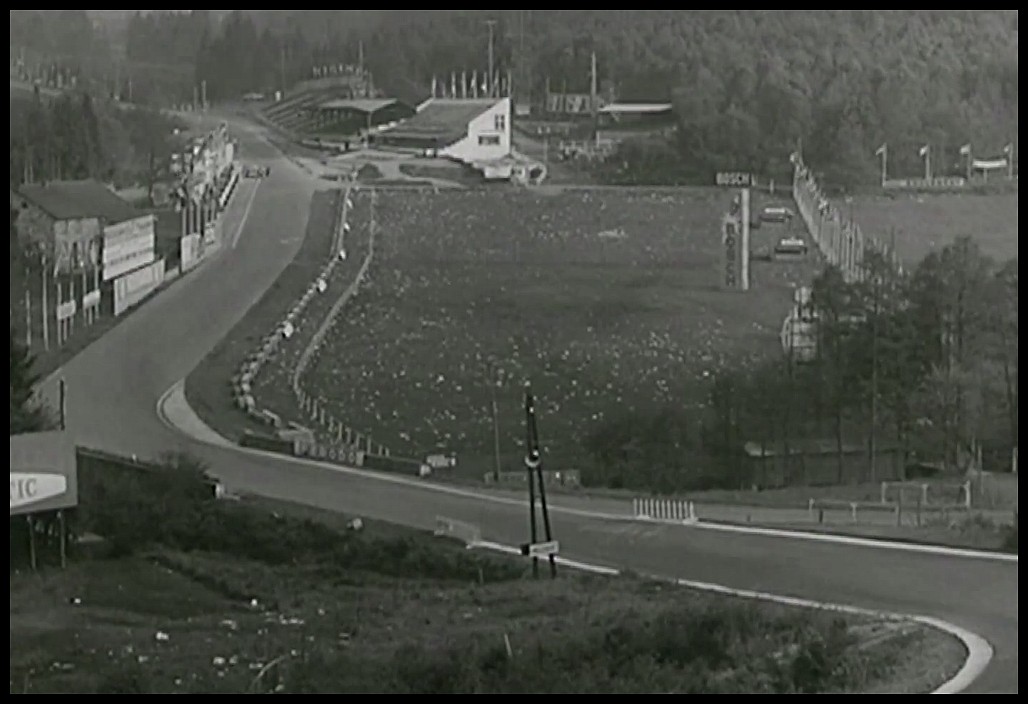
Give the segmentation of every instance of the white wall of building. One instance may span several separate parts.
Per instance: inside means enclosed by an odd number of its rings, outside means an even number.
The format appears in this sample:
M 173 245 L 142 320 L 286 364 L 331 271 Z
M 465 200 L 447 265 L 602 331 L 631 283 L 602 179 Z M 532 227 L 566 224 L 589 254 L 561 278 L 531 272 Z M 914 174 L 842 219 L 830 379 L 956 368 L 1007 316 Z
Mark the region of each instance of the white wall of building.
M 109 281 L 155 261 L 155 218 L 151 213 L 139 218 L 105 226 L 103 232 L 102 263 L 103 281 Z
M 468 125 L 467 136 L 455 144 L 440 151 L 440 155 L 456 159 L 466 163 L 472 163 L 497 159 L 507 156 L 511 153 L 511 98 L 503 98 L 474 118 Z

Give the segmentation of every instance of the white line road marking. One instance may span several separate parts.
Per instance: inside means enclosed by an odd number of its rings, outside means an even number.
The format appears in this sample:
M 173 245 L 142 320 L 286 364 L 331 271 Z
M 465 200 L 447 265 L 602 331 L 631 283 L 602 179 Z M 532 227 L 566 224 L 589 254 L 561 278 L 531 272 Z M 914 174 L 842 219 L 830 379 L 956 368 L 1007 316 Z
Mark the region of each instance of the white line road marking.
M 705 530 L 789 538 L 875 548 L 932 554 L 955 557 L 990 560 L 994 561 L 1018 563 L 1018 554 L 1013 554 L 931 545 L 830 534 L 781 529 L 755 527 L 700 521 L 691 527 Z
M 986 669 L 994 654 L 993 648 L 987 641 L 974 633 L 943 620 L 932 617 L 883 612 L 846 605 L 778 595 L 758 591 L 734 589 L 720 585 L 677 578 L 674 583 L 683 587 L 741 598 L 755 599 L 795 607 L 825 610 L 890 620 L 911 621 L 944 631 L 960 640 L 968 652 L 968 656 L 959 671 L 950 679 L 933 690 L 931 694 L 955 694 L 964 691 Z M 576 561 L 558 556 L 555 561 L 560 565 L 593 573 L 613 576 L 619 574 L 618 570 L 609 567 Z M 516 547 L 480 540 L 468 547 L 485 549 L 512 555 L 521 555 L 520 550 Z
M 247 221 L 258 190 L 260 186 L 260 180 L 253 187 L 248 201 L 237 227 L 232 241 L 231 248 L 235 248 L 239 240 Z

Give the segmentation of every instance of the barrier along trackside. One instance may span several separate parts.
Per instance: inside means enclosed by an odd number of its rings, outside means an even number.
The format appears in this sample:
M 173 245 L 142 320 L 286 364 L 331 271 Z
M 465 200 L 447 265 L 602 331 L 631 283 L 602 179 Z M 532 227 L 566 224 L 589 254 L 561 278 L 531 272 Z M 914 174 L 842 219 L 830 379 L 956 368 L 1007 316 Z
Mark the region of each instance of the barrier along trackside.
M 356 275 L 333 304 L 301 352 L 290 376 L 291 389 L 304 416 L 303 423 L 284 423 L 281 415 L 259 405 L 254 395 L 254 384 L 264 365 L 298 330 L 302 316 L 315 297 L 325 292 L 332 275 L 339 263 L 345 260 L 346 234 L 350 229 L 348 217 L 353 206 L 352 195 L 358 186 L 351 180 L 341 194 L 329 258 L 304 293 L 274 330 L 262 339 L 257 349 L 245 359 L 232 381 L 235 405 L 255 420 L 277 430 L 275 438 L 246 432 L 239 442 L 245 446 L 351 466 L 425 476 L 430 470 L 419 460 L 392 457 L 389 449 L 374 443 L 370 433 L 357 431 L 332 414 L 325 399 L 307 390 L 304 384 L 305 374 L 346 305 L 367 281 L 375 253 L 376 224 L 373 215 L 368 227 L 368 251 Z

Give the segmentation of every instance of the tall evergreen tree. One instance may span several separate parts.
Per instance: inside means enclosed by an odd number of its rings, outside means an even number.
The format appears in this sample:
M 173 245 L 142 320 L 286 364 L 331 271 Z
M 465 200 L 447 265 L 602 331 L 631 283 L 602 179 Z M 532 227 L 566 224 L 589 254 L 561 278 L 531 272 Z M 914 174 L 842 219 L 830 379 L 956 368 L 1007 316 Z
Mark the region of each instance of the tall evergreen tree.
M 39 380 L 39 376 L 33 371 L 34 357 L 28 349 L 18 341 L 16 332 L 12 325 L 10 332 L 10 435 L 31 432 L 38 432 L 53 427 L 45 408 L 40 405 L 34 397 L 33 388 Z

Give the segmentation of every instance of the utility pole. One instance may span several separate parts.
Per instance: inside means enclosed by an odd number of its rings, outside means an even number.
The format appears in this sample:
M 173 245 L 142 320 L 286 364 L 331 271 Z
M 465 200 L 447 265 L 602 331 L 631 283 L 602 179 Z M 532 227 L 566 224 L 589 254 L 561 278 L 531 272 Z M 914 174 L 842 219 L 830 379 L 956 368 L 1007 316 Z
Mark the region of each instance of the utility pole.
M 494 365 L 490 365 L 490 372 L 491 405 L 494 447 L 494 469 L 496 482 L 499 483 L 501 469 L 500 442 L 498 415 L 498 408 L 496 394 L 497 380 L 497 371 Z
M 877 449 L 878 383 L 878 343 L 880 304 L 880 271 L 872 271 L 873 309 L 872 332 L 871 409 L 871 423 L 869 441 L 869 459 L 870 481 L 875 483 L 877 474 Z M 879 267 L 880 262 L 874 262 L 875 269 Z
M 531 518 L 530 522 L 531 536 L 531 545 L 535 545 L 537 541 L 537 529 L 535 507 L 533 473 L 538 485 L 544 528 L 545 539 L 550 544 L 553 540 L 552 531 L 546 499 L 545 487 L 534 400 L 530 385 L 526 383 L 525 392 L 526 427 L 526 455 L 525 462 L 528 473 L 529 485 Z M 551 577 L 555 579 L 557 574 L 554 550 L 548 553 Z M 533 555 L 533 576 L 538 578 L 538 558 Z
M 284 44 L 280 50 L 280 87 L 282 96 L 284 96 L 286 89 L 285 66 L 286 50 Z
M 487 84 L 488 97 L 494 97 L 494 34 L 494 29 L 497 21 L 491 19 L 486 21 L 489 33 L 488 56 L 488 68 L 489 74 Z
M 527 85 L 527 64 L 525 56 L 525 10 L 519 10 L 519 40 L 518 63 L 517 94 L 517 102 L 522 103 L 527 102 L 527 92 L 525 88 Z M 511 91 L 512 97 L 515 93 Z
M 597 62 L 596 51 L 591 52 L 591 110 L 594 144 L 598 145 L 598 106 L 597 104 L 598 98 Z

